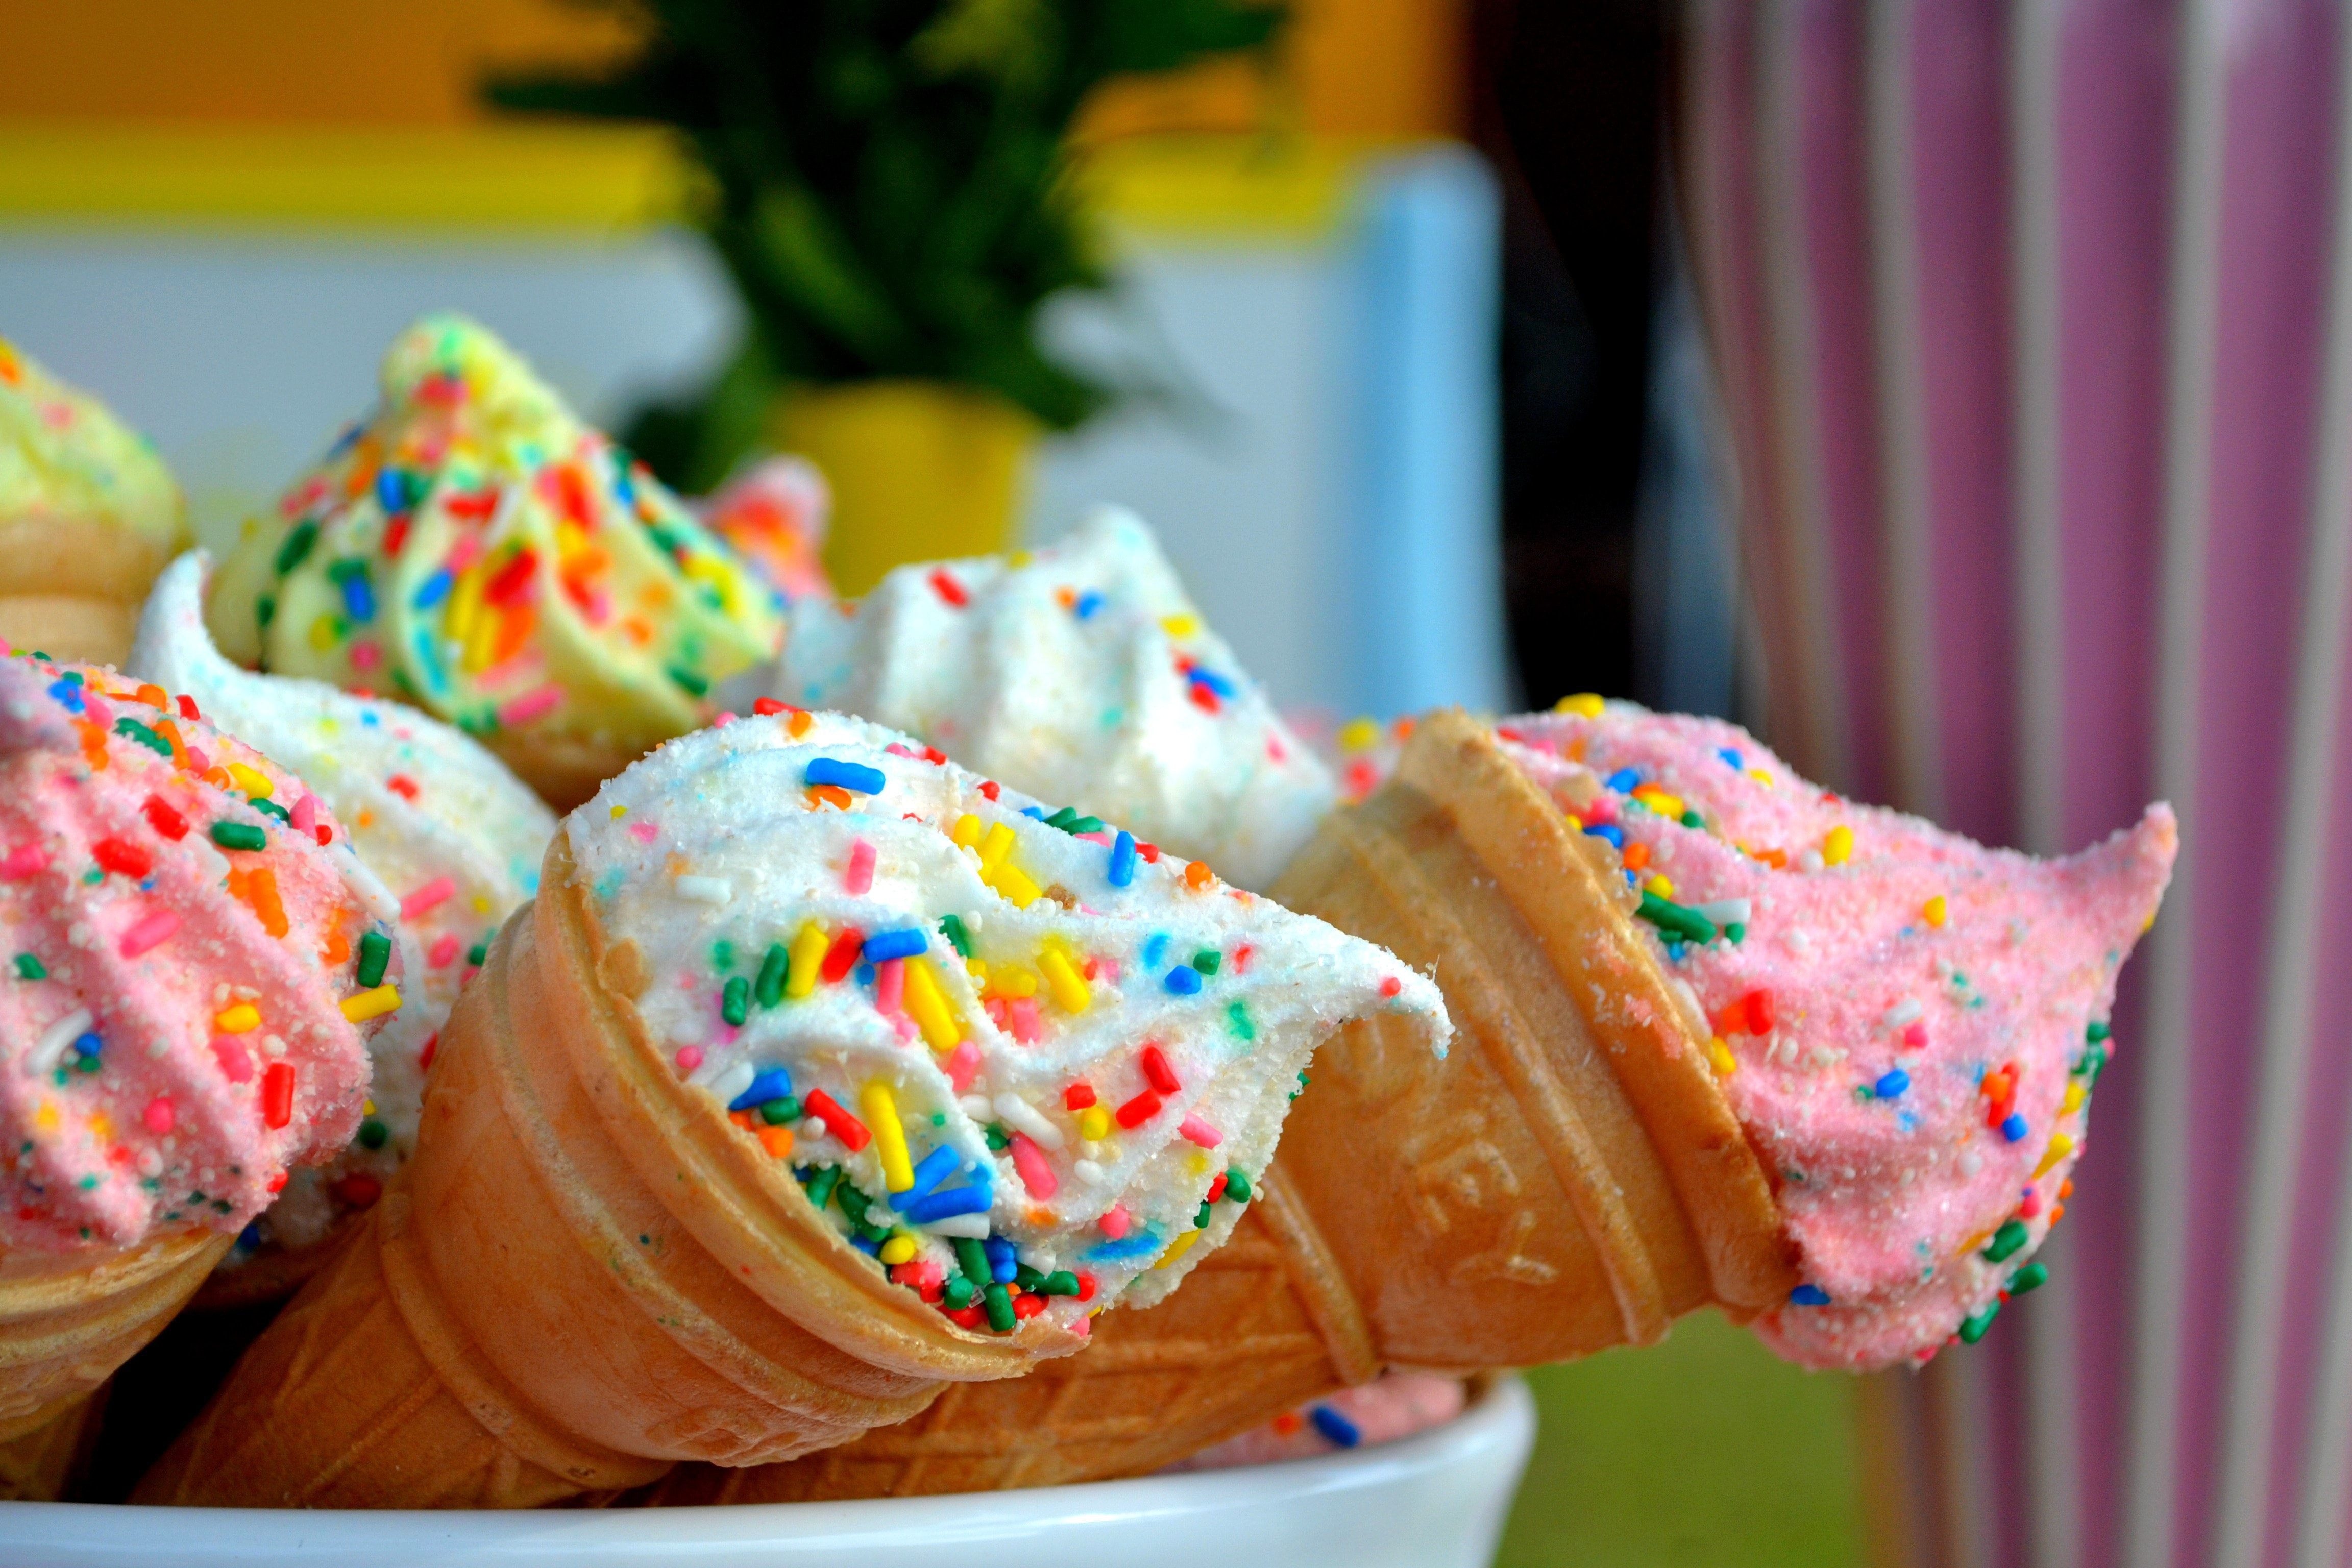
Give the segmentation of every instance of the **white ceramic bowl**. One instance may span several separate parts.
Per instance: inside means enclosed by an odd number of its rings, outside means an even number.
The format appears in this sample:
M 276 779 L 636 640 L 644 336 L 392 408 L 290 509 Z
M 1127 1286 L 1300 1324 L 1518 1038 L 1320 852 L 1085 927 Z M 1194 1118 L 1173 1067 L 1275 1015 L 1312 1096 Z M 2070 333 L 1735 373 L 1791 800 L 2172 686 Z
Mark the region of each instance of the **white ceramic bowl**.
M 1015 1492 L 874 1501 L 681 1509 L 489 1512 L 239 1510 L 0 1502 L 0 1565 L 23 1568 L 604 1568 L 672 1563 L 710 1568 L 855 1563 L 858 1568 L 937 1568 L 977 1545 L 1011 1548 L 1021 1560 L 1113 1563 L 1127 1568 L 1278 1563 L 1286 1568 L 1483 1568 L 1490 1560 L 1535 1435 L 1534 1403 L 1518 1379 L 1502 1379 L 1456 1421 L 1390 1445 L 1279 1464 Z

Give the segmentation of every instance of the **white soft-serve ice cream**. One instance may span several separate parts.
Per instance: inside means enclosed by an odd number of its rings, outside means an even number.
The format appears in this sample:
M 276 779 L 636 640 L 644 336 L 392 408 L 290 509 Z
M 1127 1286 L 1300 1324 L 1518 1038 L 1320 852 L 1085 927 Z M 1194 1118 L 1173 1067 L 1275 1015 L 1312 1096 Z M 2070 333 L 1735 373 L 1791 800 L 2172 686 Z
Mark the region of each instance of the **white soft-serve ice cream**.
M 1419 1021 L 1439 1049 L 1452 1032 L 1436 986 L 1383 950 L 1219 880 L 1204 864 L 1151 853 L 1125 831 L 1042 805 L 944 761 L 894 731 L 838 714 L 809 714 L 769 700 L 761 714 L 672 742 L 605 785 L 563 824 L 574 865 L 609 940 L 641 949 L 647 982 L 635 1006 L 658 1047 L 794 1172 L 844 1234 L 965 1327 L 1003 1331 L 1041 1311 L 1075 1326 L 1105 1303 L 1148 1304 L 1173 1288 L 1194 1256 L 1222 1241 L 1257 1186 L 1313 1047 L 1348 1018 L 1385 1012 Z
M 557 825 L 551 812 L 492 754 L 466 734 L 407 706 L 359 696 L 317 680 L 252 673 L 221 657 L 204 621 L 206 555 L 191 551 L 165 569 L 146 603 L 128 665 L 128 673 L 192 697 L 213 724 L 293 770 L 341 820 L 360 858 L 399 899 L 406 1005 L 371 1042 L 373 1075 L 369 1109 L 358 1139 L 335 1163 L 297 1172 L 278 1202 L 225 1266 L 235 1267 L 265 1244 L 300 1248 L 321 1239 L 342 1215 L 373 1204 L 388 1176 L 414 1146 L 425 1068 L 456 995 L 505 917 L 536 891 L 541 859 Z
M 1145 523 L 1125 510 L 1104 508 L 1056 543 L 1033 552 L 900 567 L 855 605 L 812 598 L 795 605 L 775 693 L 792 705 L 846 710 L 913 734 L 964 763 L 1032 793 L 1101 815 L 1246 887 L 1265 887 L 1337 802 L 1329 770 L 1285 724 L 1221 638 L 1207 627 Z

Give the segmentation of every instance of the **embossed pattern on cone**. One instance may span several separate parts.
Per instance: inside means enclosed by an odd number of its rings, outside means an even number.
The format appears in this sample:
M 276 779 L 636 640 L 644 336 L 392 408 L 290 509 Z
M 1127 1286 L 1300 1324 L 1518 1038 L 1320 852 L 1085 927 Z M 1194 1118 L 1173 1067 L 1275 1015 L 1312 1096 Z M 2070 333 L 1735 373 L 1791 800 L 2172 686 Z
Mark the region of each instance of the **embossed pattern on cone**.
M 419 1147 L 352 1241 L 247 1352 L 220 1394 L 139 1487 L 137 1500 L 233 1506 L 520 1507 L 649 1482 L 682 1458 L 748 1464 L 796 1456 L 919 1411 L 945 1378 L 1008 1377 L 1067 1342 L 1041 1329 L 1002 1338 L 967 1333 L 896 1286 L 836 1235 L 706 1092 L 680 1084 L 628 1005 L 646 982 L 641 956 L 626 942 L 607 947 L 560 835 L 549 849 L 540 900 L 512 916 L 444 1029 L 427 1092 Z
M 1675 1316 L 1711 1302 L 1744 1318 L 1783 1298 L 1797 1279 L 1769 1181 L 1705 1066 L 1703 1046 L 1629 916 L 1621 880 L 1462 714 L 1424 719 L 1396 779 L 1362 807 L 1335 816 L 1271 890 L 1275 898 L 1434 970 L 1458 1031 L 1443 1062 L 1376 1020 L 1350 1025 L 1320 1049 L 1246 1228 L 1160 1307 L 1097 1319 L 1093 1349 L 1015 1384 L 962 1386 L 914 1421 L 793 1463 L 730 1473 L 688 1467 L 662 1483 L 656 1502 L 803 1500 L 1034 1487 L 1145 1473 L 1392 1363 L 1447 1372 L 1542 1363 L 1661 1337 Z

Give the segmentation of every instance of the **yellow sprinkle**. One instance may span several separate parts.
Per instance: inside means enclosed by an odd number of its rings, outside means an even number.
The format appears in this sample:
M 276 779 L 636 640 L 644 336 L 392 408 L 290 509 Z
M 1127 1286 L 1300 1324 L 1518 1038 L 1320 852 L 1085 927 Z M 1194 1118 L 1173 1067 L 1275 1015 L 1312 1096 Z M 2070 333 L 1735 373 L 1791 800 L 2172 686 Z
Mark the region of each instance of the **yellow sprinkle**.
M 617 820 L 625 816 L 628 808 L 623 805 L 614 805 L 610 808 L 609 815 L 611 819 Z
M 1038 986 L 1037 975 L 1017 963 L 1001 966 L 994 973 L 991 984 L 994 994 L 1010 999 L 1024 998 L 1034 994 Z
M 226 1034 L 242 1034 L 258 1027 L 261 1018 L 257 1009 L 250 1004 L 237 1004 L 217 1014 L 214 1020 L 215 1029 Z
M 2067 1134 L 2062 1131 L 2053 1133 L 2046 1151 L 2033 1172 L 2033 1180 L 2039 1180 L 2074 1151 L 2074 1140 Z
M 1183 1256 L 1197 1242 L 1202 1232 L 1196 1229 L 1185 1232 L 1177 1237 L 1168 1249 L 1152 1266 L 1155 1270 L 1167 1268 Z
M 1684 814 L 1685 803 L 1681 798 L 1652 785 L 1644 785 L 1633 791 L 1633 798 L 1658 815 L 1677 819 Z
M 1206 1151 L 1195 1150 L 1189 1160 L 1192 1173 L 1196 1175 L 1207 1174 L 1212 1163 L 1211 1159 Z
M 1652 877 L 1643 884 L 1646 889 L 1654 893 L 1662 899 L 1672 899 L 1675 895 L 1675 888 L 1670 879 L 1663 875 L 1656 875 Z
M 56 1131 L 60 1123 L 60 1116 L 55 1101 L 44 1100 L 37 1108 L 35 1116 L 36 1129 L 44 1131 Z
M 1030 563 L 1034 558 L 1031 552 L 1024 550 L 1012 552 L 1007 559 L 1009 566 L 1014 569 L 1024 567 Z
M 792 943 L 785 991 L 787 998 L 801 999 L 811 995 L 818 978 L 820 965 L 829 944 L 827 934 L 814 921 L 805 922 Z
M 968 974 L 976 984 L 984 987 L 988 980 L 989 971 L 985 962 L 975 957 L 964 961 L 966 970 Z
M 312 622 L 308 631 L 308 640 L 315 650 L 325 652 L 332 649 L 340 638 L 332 615 L 322 614 Z
M 1099 1104 L 1083 1109 L 1077 1115 L 1077 1129 L 1082 1139 L 1088 1142 L 1099 1142 L 1108 1135 L 1111 1122 L 1108 1110 Z
M 998 823 L 990 827 L 980 847 L 982 875 L 984 880 L 992 877 L 1004 862 L 1014 843 L 1014 833 L 1008 825 Z
M 1033 880 L 1016 868 L 1006 865 L 1000 868 L 988 884 L 1014 904 L 1017 909 L 1025 909 L 1040 897 L 1040 890 Z
M 1924 917 L 1929 928 L 1939 929 L 1945 925 L 1948 914 L 1947 899 L 1942 895 L 1937 895 L 1927 900 L 1923 909 Z
M 1562 697 L 1556 705 L 1556 711 L 1574 714 L 1589 719 L 1597 719 L 1602 714 L 1604 705 L 1603 699 L 1598 694 L 1587 692 Z
M 2080 1081 L 2070 1081 L 2063 1098 L 2059 1110 L 2060 1116 L 2071 1114 L 2080 1108 L 2086 1097 L 2086 1092 Z
M 1048 949 L 1038 958 L 1038 966 L 1044 973 L 1056 1004 L 1068 1013 L 1076 1014 L 1085 1013 L 1091 1002 L 1090 987 L 1067 957 L 1058 951 Z
M 1199 623 L 1195 617 L 1186 613 L 1163 616 L 1160 623 L 1167 634 L 1173 637 L 1187 637 L 1195 635 L 1199 629 Z
M 936 1052 L 951 1051 L 960 1042 L 961 1032 L 952 1010 L 939 987 L 929 961 L 920 957 L 905 962 L 904 1005 L 908 1016 L 915 1021 L 927 1041 Z
M 232 762 L 227 764 L 229 773 L 238 790 L 254 798 L 268 799 L 271 795 L 273 786 L 269 779 L 257 770 L 242 763 Z
M 482 594 L 487 581 L 479 567 L 460 574 L 450 594 L 443 628 L 446 638 L 462 646 L 468 646 L 482 607 Z
M 1773 787 L 1773 778 L 1767 771 L 1759 768 L 1748 769 L 1748 775 L 1766 788 Z
M 1717 1077 L 1728 1077 L 1737 1071 L 1738 1064 L 1737 1059 L 1728 1049 L 1727 1042 L 1718 1036 L 1710 1040 L 1707 1049 L 1709 1060 Z
M 913 1186 L 913 1173 L 904 1130 L 898 1116 L 894 1092 L 889 1084 L 877 1079 L 868 1082 L 859 1092 L 860 1113 L 871 1132 L 887 1188 L 893 1193 L 906 1192 Z
M 971 847 L 979 843 L 982 833 L 982 822 L 975 815 L 964 814 L 957 820 L 952 831 L 952 841 L 961 847 Z
M 395 985 L 384 984 L 345 998 L 341 1002 L 341 1008 L 346 1019 L 356 1024 L 395 1011 L 403 1003 Z
M 102 1142 L 110 1142 L 114 1135 L 110 1120 L 103 1111 L 95 1111 L 89 1117 L 87 1124 L 92 1135 Z
M 1991 1237 L 1994 1232 L 1990 1229 L 1984 1229 L 1963 1240 L 1958 1248 L 1959 1255 L 1965 1255 L 1978 1251 Z
M 1824 865 L 1834 866 L 1847 862 L 1852 853 L 1853 843 L 1853 835 L 1850 826 L 1841 824 L 1832 828 L 1823 840 L 1822 853 Z
M 1338 742 L 1343 751 L 1350 752 L 1365 750 L 1378 743 L 1381 732 L 1379 725 L 1369 717 L 1360 717 L 1342 726 L 1338 734 Z
M 895 1234 L 880 1245 L 878 1255 L 880 1261 L 886 1265 L 893 1266 L 908 1261 L 916 1255 L 917 1244 L 911 1235 Z
M 1565 819 L 1572 832 L 1580 833 L 1585 826 L 1581 817 L 1572 813 L 1565 813 Z

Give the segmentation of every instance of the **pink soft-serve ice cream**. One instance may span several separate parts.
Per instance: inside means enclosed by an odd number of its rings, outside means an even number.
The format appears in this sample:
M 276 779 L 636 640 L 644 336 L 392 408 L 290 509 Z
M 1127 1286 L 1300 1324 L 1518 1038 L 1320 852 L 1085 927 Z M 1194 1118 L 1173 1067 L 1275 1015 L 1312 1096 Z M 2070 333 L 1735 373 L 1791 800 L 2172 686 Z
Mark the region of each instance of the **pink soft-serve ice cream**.
M 233 1235 L 268 1205 L 291 1167 L 331 1156 L 354 1135 L 370 1085 L 366 1037 L 399 1008 L 398 903 L 354 856 L 342 828 L 292 773 L 206 724 L 194 702 L 104 669 L 0 658 L 0 1254 L 129 1247 L 163 1230 L 201 1227 Z
M 2113 1047 L 2107 1024 L 2119 969 L 2155 914 L 2175 858 L 2177 825 L 2166 805 L 2081 854 L 2052 861 L 1980 846 L 1915 817 L 1851 803 L 1811 785 L 1736 725 L 1584 698 L 1496 726 L 1507 752 L 1583 830 L 1615 849 L 1679 992 L 1706 1022 L 1719 1085 L 1773 1178 L 1804 1282 L 1754 1327 L 1780 1355 L 1809 1365 L 1864 1369 L 1927 1360 L 1953 1338 L 1980 1339 L 2003 1300 L 2047 1277 L 2032 1257 L 2062 1213 L 2069 1175 L 2084 1142 L 2093 1089 Z

